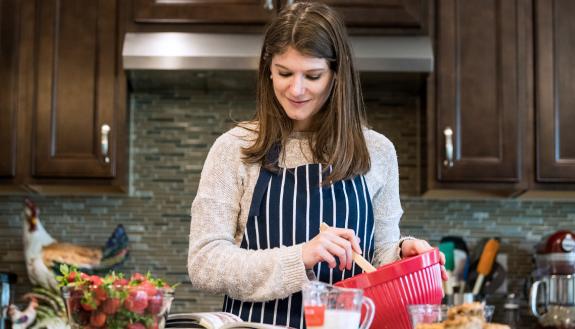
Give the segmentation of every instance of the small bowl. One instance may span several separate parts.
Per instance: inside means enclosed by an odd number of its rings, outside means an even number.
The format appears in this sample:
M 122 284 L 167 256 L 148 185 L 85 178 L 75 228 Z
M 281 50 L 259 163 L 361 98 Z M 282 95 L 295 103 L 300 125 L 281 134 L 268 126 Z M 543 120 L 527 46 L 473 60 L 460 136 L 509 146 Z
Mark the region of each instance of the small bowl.
M 427 324 L 440 323 L 448 319 L 448 310 L 450 307 L 446 305 L 432 304 L 417 304 L 413 305 L 408 305 L 407 307 L 413 329 L 419 324 Z M 484 305 L 483 310 L 484 314 L 485 322 L 491 322 L 493 315 L 495 307 L 494 305 Z
M 447 312 L 449 308 L 447 305 L 429 304 L 417 304 L 413 305 L 408 305 L 407 307 L 413 329 L 419 324 L 425 324 L 440 323 L 447 319 Z
M 105 288 L 94 286 L 66 286 L 61 288 L 62 295 L 65 301 L 68 318 L 71 329 L 104 328 L 119 328 L 142 329 L 150 328 L 164 329 L 165 321 L 174 297 L 173 288 L 154 288 L 134 286 L 110 286 Z

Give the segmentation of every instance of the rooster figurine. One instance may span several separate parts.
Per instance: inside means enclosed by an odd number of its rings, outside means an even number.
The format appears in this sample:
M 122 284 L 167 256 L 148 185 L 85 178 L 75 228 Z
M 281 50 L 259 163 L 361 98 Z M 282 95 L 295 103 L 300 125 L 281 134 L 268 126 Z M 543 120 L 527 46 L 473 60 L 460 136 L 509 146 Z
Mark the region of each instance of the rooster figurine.
M 117 226 L 103 248 L 93 248 L 58 242 L 46 231 L 39 219 L 39 212 L 37 206 L 30 200 L 26 198 L 25 202 L 23 240 L 24 244 L 26 265 L 29 278 L 32 283 L 53 291 L 58 291 L 55 275 L 59 274 L 59 264 L 67 264 L 73 266 L 86 273 L 105 273 L 122 263 L 128 255 L 128 237 L 124 228 L 121 224 Z
M 7 314 L 11 321 L 13 329 L 24 329 L 30 326 L 36 319 L 36 308 L 39 304 L 35 298 L 32 298 L 28 306 L 22 311 L 18 310 L 15 305 L 10 305 L 8 308 Z

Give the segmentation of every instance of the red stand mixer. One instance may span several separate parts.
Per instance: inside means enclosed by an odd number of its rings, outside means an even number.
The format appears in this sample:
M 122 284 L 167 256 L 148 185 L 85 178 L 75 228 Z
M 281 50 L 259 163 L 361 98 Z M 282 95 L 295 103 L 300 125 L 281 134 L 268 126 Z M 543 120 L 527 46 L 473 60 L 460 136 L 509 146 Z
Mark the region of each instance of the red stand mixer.
M 537 244 L 535 257 L 536 267 L 535 275 L 536 280 L 532 285 L 530 291 L 530 305 L 531 311 L 538 319 L 539 325 L 543 328 L 555 328 L 568 329 L 575 328 L 575 232 L 567 230 L 560 230 L 543 238 L 541 242 Z

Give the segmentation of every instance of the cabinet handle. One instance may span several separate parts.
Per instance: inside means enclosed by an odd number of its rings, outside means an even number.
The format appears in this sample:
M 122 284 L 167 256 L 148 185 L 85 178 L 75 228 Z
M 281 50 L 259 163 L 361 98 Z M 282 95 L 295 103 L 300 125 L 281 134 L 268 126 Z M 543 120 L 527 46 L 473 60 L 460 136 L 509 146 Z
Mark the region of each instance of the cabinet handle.
M 101 127 L 101 151 L 104 158 L 105 163 L 109 163 L 110 162 L 109 153 L 109 140 L 108 136 L 111 129 L 109 125 L 104 123 Z
M 445 152 L 446 158 L 443 163 L 445 167 L 453 167 L 453 138 L 452 140 L 453 135 L 453 131 L 450 127 L 446 127 L 443 132 L 445 137 Z
M 273 0 L 266 0 L 264 6 L 264 7 L 266 10 L 270 10 L 270 11 L 274 9 Z

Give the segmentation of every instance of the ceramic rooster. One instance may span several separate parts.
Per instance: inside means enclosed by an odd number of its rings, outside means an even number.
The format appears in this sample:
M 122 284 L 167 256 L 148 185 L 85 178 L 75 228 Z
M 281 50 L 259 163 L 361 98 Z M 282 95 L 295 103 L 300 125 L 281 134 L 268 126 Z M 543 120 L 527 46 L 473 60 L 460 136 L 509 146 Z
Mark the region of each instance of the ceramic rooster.
M 29 278 L 32 283 L 48 289 L 58 291 L 55 275 L 59 273 L 59 264 L 67 264 L 73 266 L 86 273 L 102 273 L 107 272 L 124 261 L 128 253 L 128 237 L 123 226 L 118 225 L 103 248 L 93 248 L 58 242 L 47 232 L 40 221 L 38 207 L 30 200 L 26 198 L 25 203 L 23 238 L 26 264 Z
M 29 304 L 25 309 L 21 311 L 14 305 L 10 305 L 8 308 L 7 314 L 11 321 L 13 329 L 24 329 L 30 326 L 36 319 L 36 308 L 38 304 L 36 299 L 32 298 Z

